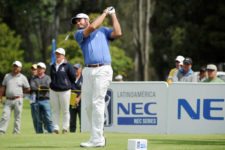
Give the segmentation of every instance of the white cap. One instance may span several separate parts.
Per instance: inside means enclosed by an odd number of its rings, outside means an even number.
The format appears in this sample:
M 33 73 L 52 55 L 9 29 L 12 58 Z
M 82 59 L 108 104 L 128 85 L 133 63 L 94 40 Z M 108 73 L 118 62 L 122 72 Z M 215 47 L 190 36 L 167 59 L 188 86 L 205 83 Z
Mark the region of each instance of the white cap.
M 77 19 L 82 19 L 80 18 L 88 19 L 89 21 L 89 16 L 88 15 L 83 13 L 80 13 L 78 14 L 74 17 L 71 19 L 71 23 L 74 24 L 74 21 Z
M 183 65 L 183 62 L 185 58 L 182 56 L 180 55 L 176 57 L 175 61 L 181 62 L 180 63 L 180 65 Z
M 15 61 L 14 60 L 13 65 L 19 66 L 17 67 L 22 67 L 22 63 L 19 61 Z
M 37 64 L 34 64 L 30 67 L 33 69 L 37 69 Z
M 212 70 L 217 71 L 217 69 L 216 65 L 212 64 L 208 64 L 206 69 L 208 70 Z
M 56 48 L 55 54 L 56 52 L 60 54 L 65 55 L 65 50 L 62 48 L 58 48 L 57 50 Z
M 37 65 L 37 67 L 42 67 L 40 68 L 46 69 L 46 67 L 45 63 L 41 62 L 40 61 Z
M 119 74 L 119 76 L 118 74 L 115 78 L 115 80 L 122 80 L 123 78 L 123 76 Z

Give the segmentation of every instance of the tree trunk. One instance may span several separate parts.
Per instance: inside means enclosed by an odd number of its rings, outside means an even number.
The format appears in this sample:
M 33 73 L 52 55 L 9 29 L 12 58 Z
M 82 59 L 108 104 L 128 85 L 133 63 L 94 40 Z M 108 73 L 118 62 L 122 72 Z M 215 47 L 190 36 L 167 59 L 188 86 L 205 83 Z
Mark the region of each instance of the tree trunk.
M 150 54 L 153 50 L 153 48 L 150 39 L 151 39 L 150 26 L 150 20 L 153 13 L 155 2 L 155 0 L 137 0 L 137 7 L 138 5 L 137 12 L 138 21 L 137 25 L 134 25 L 134 28 L 137 28 L 136 32 L 134 32 L 135 38 L 134 43 L 137 48 L 137 53 L 135 53 L 139 56 L 136 56 L 136 65 L 135 65 L 137 72 L 135 72 L 140 74 L 138 77 L 137 75 L 135 76 L 140 78 L 137 80 L 142 80 L 146 81 L 149 80 L 149 74 L 150 62 L 149 58 Z

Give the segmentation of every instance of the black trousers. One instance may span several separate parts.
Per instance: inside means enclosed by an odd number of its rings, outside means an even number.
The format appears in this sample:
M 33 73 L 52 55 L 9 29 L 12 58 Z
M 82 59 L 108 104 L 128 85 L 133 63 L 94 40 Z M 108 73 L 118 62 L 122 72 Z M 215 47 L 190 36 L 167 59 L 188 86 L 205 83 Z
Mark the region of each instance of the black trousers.
M 74 108 L 72 108 L 71 104 L 69 109 L 70 111 L 70 132 L 76 132 L 77 126 L 77 116 L 79 118 L 79 122 L 80 130 L 81 132 L 81 106 L 79 105 L 78 107 Z

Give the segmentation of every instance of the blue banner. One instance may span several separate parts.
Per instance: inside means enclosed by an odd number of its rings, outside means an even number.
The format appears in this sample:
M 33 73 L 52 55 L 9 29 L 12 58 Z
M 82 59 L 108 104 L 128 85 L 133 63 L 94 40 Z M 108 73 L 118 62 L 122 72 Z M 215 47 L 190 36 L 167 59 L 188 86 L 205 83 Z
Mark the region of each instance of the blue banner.
M 51 64 L 54 64 L 56 60 L 55 52 L 56 48 L 56 40 L 54 39 L 52 39 L 52 46 L 51 59 Z

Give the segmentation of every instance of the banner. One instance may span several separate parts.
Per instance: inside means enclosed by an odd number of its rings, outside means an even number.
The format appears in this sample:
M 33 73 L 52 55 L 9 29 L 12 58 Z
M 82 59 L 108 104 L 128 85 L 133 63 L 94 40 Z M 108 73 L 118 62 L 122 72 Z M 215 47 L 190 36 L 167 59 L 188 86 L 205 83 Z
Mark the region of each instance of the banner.
M 172 133 L 175 134 L 179 133 L 198 134 L 208 134 L 225 133 L 225 119 L 224 121 L 225 113 L 225 84 L 219 84 L 195 83 L 197 84 L 191 83 L 176 83 L 169 86 L 168 108 L 168 134 Z
M 168 88 L 167 82 L 113 82 L 107 92 L 105 99 L 105 126 L 104 131 L 116 132 L 133 133 L 169 134 L 208 134 L 225 133 L 225 84 L 192 83 L 173 83 Z M 89 131 L 89 126 L 86 115 L 84 102 L 82 100 L 82 131 Z
M 145 82 L 147 83 L 139 82 L 113 82 L 107 92 L 105 100 L 106 104 L 105 115 L 105 131 L 125 132 L 132 133 L 166 133 L 167 113 L 167 84 L 164 82 Z M 87 131 L 88 129 L 87 121 L 85 115 L 85 109 L 82 109 L 82 131 Z M 86 104 L 82 103 L 82 108 L 84 104 Z

